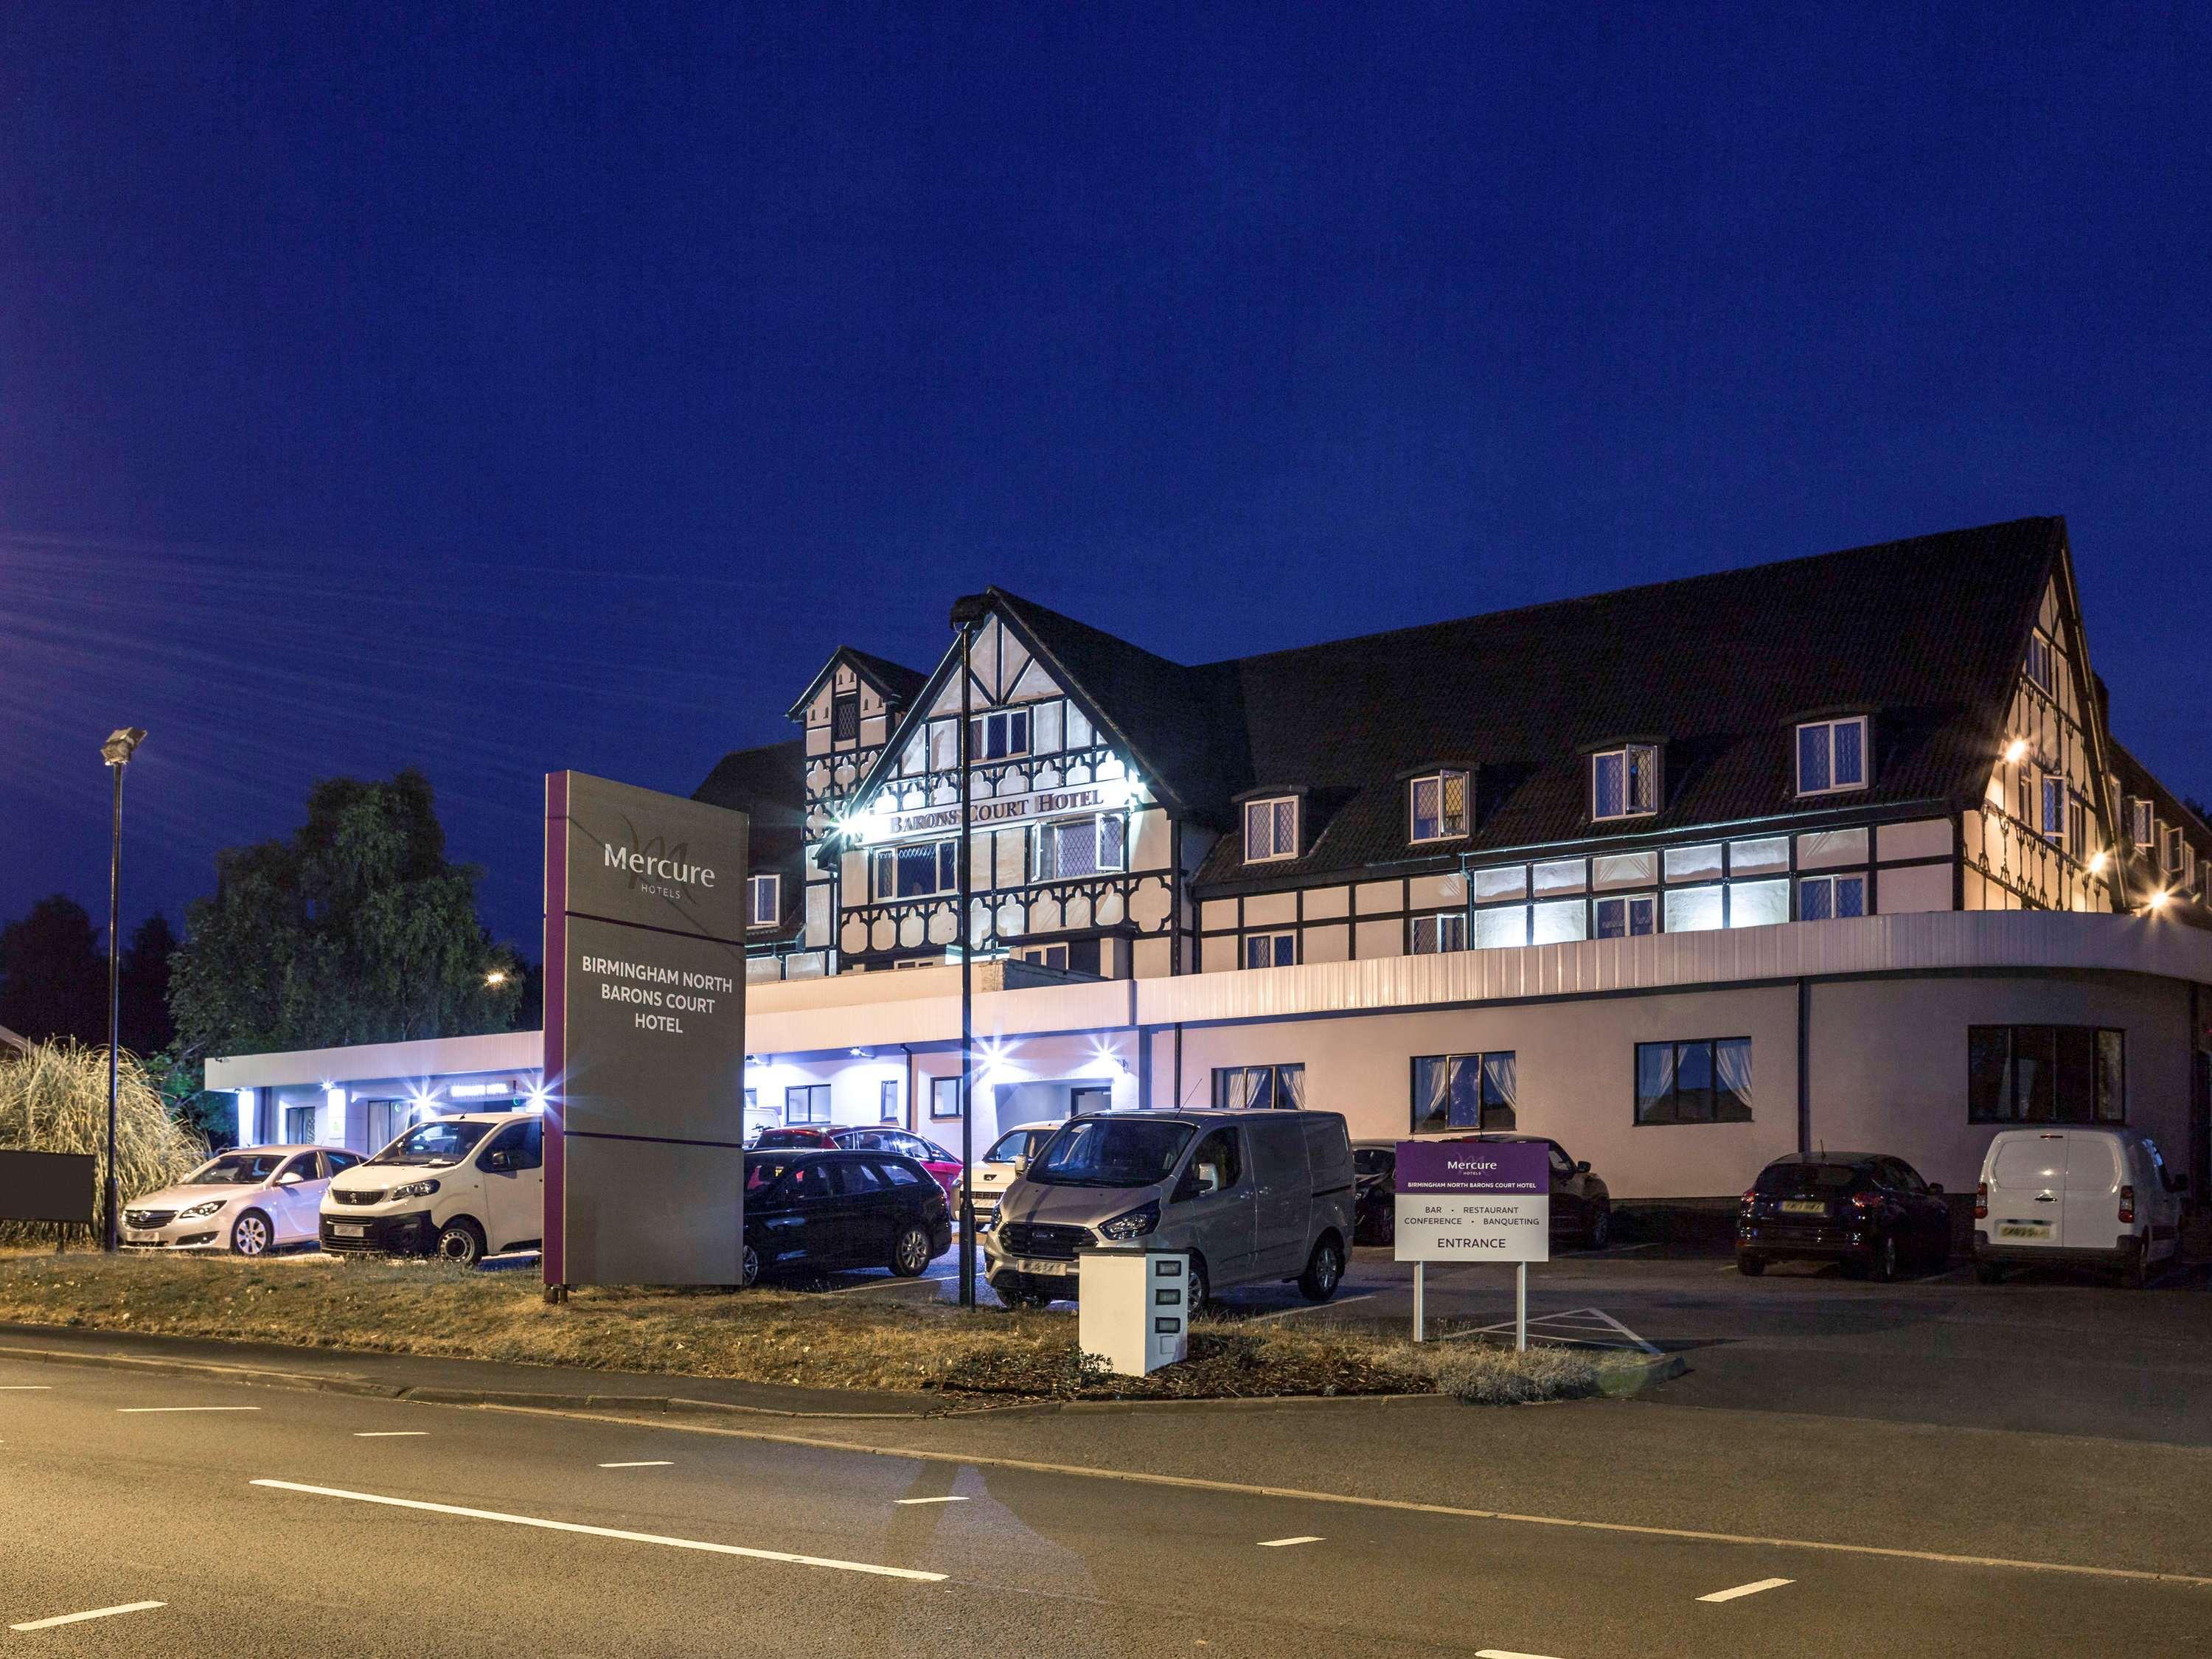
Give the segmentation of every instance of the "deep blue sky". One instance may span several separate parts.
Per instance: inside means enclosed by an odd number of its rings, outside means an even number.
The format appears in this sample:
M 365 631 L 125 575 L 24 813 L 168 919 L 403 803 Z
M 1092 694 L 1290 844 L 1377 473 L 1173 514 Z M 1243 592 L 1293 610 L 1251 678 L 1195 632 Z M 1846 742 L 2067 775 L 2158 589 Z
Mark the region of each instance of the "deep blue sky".
M 313 775 L 428 769 L 458 852 L 489 866 L 488 917 L 535 948 L 541 773 L 566 765 L 687 792 L 725 748 L 786 736 L 783 709 L 841 641 L 928 666 L 952 596 L 994 580 L 1175 656 L 1194 660 L 2025 514 L 2066 514 L 2118 731 L 2179 790 L 2212 796 L 2205 714 L 2212 476 L 2212 15 L 2201 7 L 1833 9 L 1757 21 L 1743 6 L 1236 8 L 131 6 L 21 0 L 0 11 L 0 919 L 55 888 L 103 898 L 106 790 L 95 745 L 118 723 L 153 730 L 131 776 L 131 916 L 205 890 L 216 847 L 289 830 Z

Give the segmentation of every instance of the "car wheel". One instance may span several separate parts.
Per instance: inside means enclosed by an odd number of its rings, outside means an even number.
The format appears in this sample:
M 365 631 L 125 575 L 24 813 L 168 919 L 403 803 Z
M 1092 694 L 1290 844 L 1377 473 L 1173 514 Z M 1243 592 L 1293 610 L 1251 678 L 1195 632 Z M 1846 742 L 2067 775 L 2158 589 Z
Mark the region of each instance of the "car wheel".
M 1333 1234 L 1319 1240 L 1313 1248 L 1304 1271 L 1297 1283 L 1303 1296 L 1310 1302 L 1322 1303 L 1332 1299 L 1340 1282 L 1344 1265 L 1342 1247 Z
M 901 1231 L 895 1239 L 889 1265 L 891 1272 L 899 1277 L 914 1278 L 921 1276 L 927 1268 L 932 1257 L 930 1236 L 927 1228 L 913 1224 Z
M 1610 1243 L 1610 1207 L 1600 1207 L 1594 1210 L 1587 1231 L 1587 1249 L 1595 1251 L 1602 1251 Z
M 1894 1234 L 1884 1234 L 1876 1243 L 1869 1266 L 1871 1279 L 1879 1283 L 1893 1283 L 1899 1276 L 1900 1260 L 1899 1249 Z
M 449 1221 L 438 1233 L 434 1248 L 434 1254 L 443 1261 L 462 1267 L 475 1267 L 486 1254 L 486 1241 L 481 1228 L 471 1219 L 462 1216 Z
M 1739 1255 L 1737 1261 L 1738 1272 L 1744 1276 L 1755 1277 L 1763 1274 L 1767 1266 L 1766 1259 L 1754 1255 Z
M 739 1287 L 744 1289 L 751 1289 L 759 1280 L 761 1265 L 758 1252 L 751 1244 L 747 1243 L 742 1246 L 740 1262 Z
M 239 1217 L 232 1230 L 231 1248 L 238 1255 L 247 1257 L 261 1257 L 270 1250 L 274 1243 L 273 1227 L 267 1216 L 258 1210 L 249 1210 Z
M 1210 1299 L 1210 1285 L 1205 1262 L 1202 1256 L 1194 1252 L 1188 1256 L 1188 1274 L 1186 1297 L 1186 1318 L 1194 1318 L 1206 1309 Z
M 1977 1264 L 1975 1271 L 1977 1280 L 1983 1285 L 1996 1285 L 2002 1282 L 2004 1270 L 1996 1263 L 1984 1262 Z

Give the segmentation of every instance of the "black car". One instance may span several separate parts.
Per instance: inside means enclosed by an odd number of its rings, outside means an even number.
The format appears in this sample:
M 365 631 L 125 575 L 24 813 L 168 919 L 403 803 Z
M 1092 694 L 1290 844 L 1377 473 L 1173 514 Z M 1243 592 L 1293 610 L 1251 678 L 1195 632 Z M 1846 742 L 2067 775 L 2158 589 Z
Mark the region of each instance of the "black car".
M 1505 1133 L 1480 1133 L 1435 1137 L 1440 1139 L 1527 1143 L 1546 1147 L 1550 1171 L 1550 1241 L 1553 1246 L 1604 1249 L 1611 1240 L 1610 1190 L 1586 1161 L 1573 1160 L 1558 1143 L 1542 1136 Z M 1355 1243 L 1392 1244 L 1395 1241 L 1395 1142 L 1364 1141 L 1354 1144 L 1355 1192 Z
M 1910 1265 L 1940 1270 L 1950 1254 L 1952 1222 L 1941 1186 L 1927 1182 L 1903 1159 L 1879 1153 L 1826 1152 L 1788 1155 L 1768 1164 L 1741 1200 L 1736 1231 L 1736 1258 L 1741 1273 L 1757 1276 L 1771 1261 L 1793 1259 L 1841 1261 L 1849 1272 L 1888 1281 Z
M 1389 1142 L 1357 1142 L 1353 1147 L 1355 1184 L 1354 1216 L 1354 1243 L 1389 1245 L 1395 1243 L 1395 1146 Z
M 902 1277 L 917 1277 L 951 1247 L 951 1212 L 943 1190 L 925 1168 L 910 1158 L 882 1152 L 774 1150 L 746 1154 L 742 1282 L 749 1287 L 765 1273 L 883 1267 Z

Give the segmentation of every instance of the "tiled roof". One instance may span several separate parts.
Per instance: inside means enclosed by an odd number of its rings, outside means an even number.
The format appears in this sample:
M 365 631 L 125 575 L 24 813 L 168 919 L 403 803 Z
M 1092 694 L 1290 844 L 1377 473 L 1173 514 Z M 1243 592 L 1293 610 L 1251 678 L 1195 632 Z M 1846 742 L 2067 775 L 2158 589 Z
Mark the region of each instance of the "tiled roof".
M 726 753 L 691 797 L 702 803 L 748 812 L 751 819 L 749 835 L 749 873 L 781 872 L 784 878 L 782 896 L 787 927 L 796 927 L 803 892 L 804 803 L 804 741 L 796 739 Z
M 840 646 L 830 656 L 788 710 L 790 719 L 802 720 L 808 705 L 842 662 L 850 664 L 863 678 L 870 681 L 892 702 L 903 705 L 911 702 L 928 680 L 929 675 L 849 646 Z

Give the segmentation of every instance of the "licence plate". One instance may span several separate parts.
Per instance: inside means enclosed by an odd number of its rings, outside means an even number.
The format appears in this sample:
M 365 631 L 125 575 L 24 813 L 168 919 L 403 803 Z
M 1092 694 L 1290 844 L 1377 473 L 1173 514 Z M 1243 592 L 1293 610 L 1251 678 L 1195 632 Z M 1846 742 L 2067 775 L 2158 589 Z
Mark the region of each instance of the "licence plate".
M 1064 1276 L 1073 1272 L 1074 1264 L 1059 1261 L 1020 1261 L 1016 1263 L 1018 1272 L 1041 1276 Z
M 125 1235 L 125 1242 L 138 1244 L 149 1244 L 160 1243 L 158 1234 L 153 1232 L 127 1231 Z
M 367 1237 L 368 1229 L 365 1224 L 333 1223 L 331 1228 L 331 1233 L 337 1237 L 361 1238 Z
M 1786 1214 L 1801 1215 L 1826 1216 L 1828 1206 L 1825 1202 L 1817 1200 L 1783 1200 L 1778 1206 L 1780 1212 Z
M 2000 1224 L 1998 1237 L 2005 1238 L 2033 1239 L 2049 1239 L 2051 1236 L 2051 1224 L 2047 1222 L 2023 1221 Z

